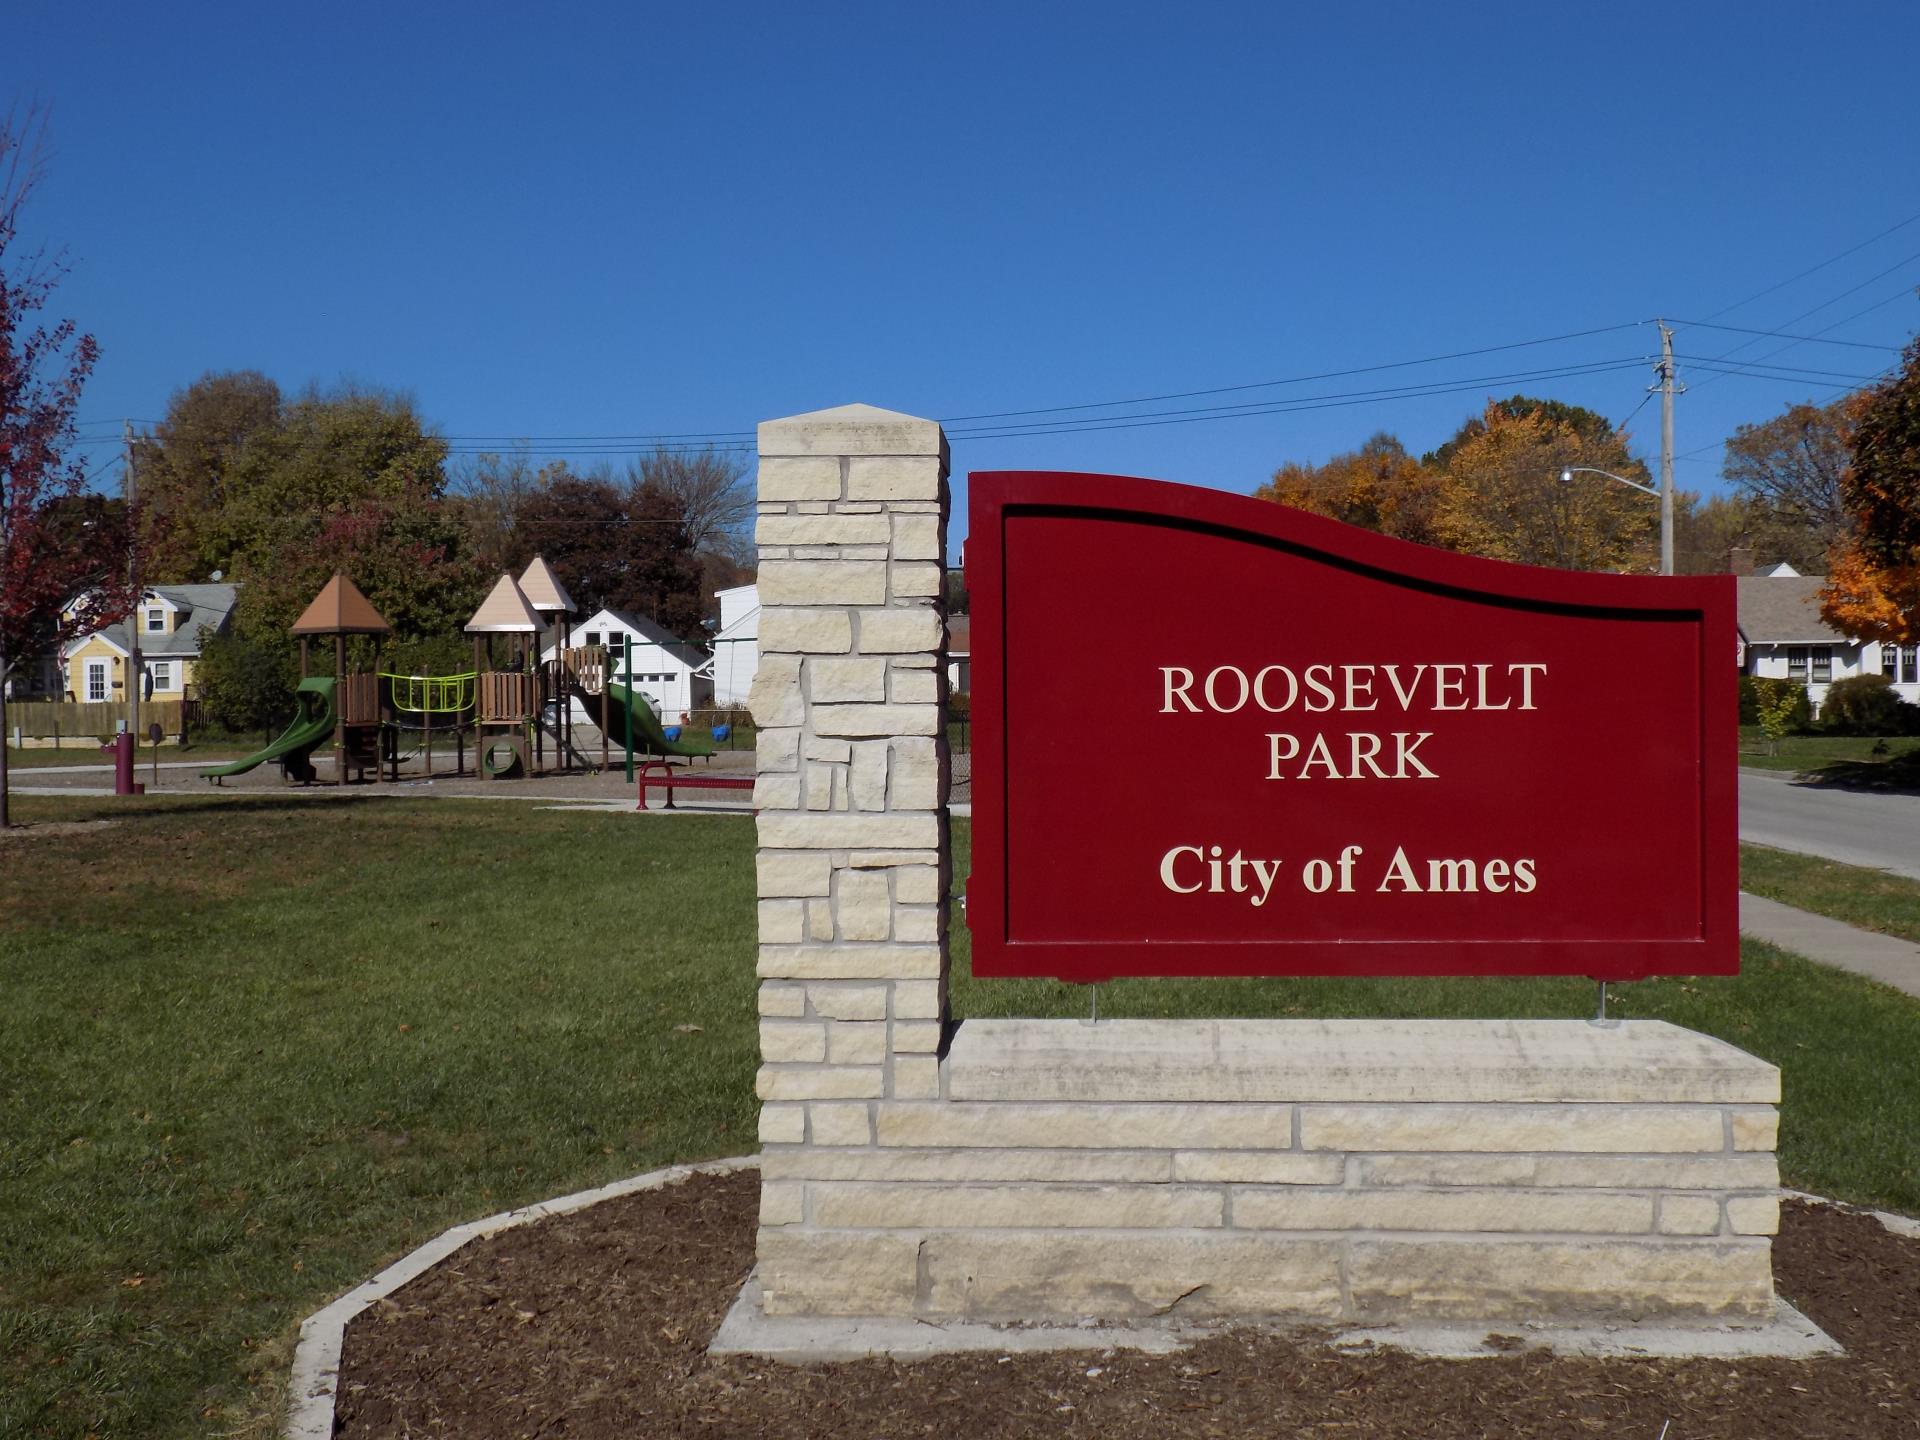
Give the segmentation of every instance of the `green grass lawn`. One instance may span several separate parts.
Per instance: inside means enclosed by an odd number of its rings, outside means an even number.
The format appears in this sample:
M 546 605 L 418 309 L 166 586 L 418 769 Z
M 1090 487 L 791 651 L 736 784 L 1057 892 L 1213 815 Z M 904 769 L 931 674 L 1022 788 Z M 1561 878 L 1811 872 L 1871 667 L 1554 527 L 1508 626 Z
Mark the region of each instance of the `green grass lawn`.
M 1775 746 L 1770 746 L 1757 726 L 1742 726 L 1740 732 L 1739 764 L 1746 767 L 1800 772 L 1818 770 L 1825 766 L 1842 762 L 1884 762 L 1920 754 L 1920 739 L 1810 735 L 1785 737 Z M 1884 751 L 1876 755 L 1875 746 L 1884 746 Z
M 1872 869 L 1844 865 L 1814 857 L 1755 845 L 1741 846 L 1741 886 L 1750 892 L 1861 927 L 1920 943 L 1920 882 Z
M 450 1224 L 676 1161 L 754 1149 L 753 828 L 743 819 L 560 813 L 507 802 L 223 796 L 136 801 L 20 797 L 17 818 L 60 825 L 0 843 L 0 1327 L 0 1436 L 184 1436 L 274 1433 L 297 1320 Z M 1920 1102 L 1909 1081 L 1920 1044 L 1920 1002 L 1752 944 L 1739 979 L 1663 981 L 1616 989 L 1616 1009 L 1711 1031 L 1784 1066 L 1788 1081 L 1782 1159 L 1789 1183 L 1864 1202 L 1920 1211 Z M 1102 1014 L 1585 1016 L 1594 998 L 1586 981 L 1134 981 L 1101 988 Z M 1084 1014 L 1085 991 L 1052 983 L 971 981 L 964 928 L 955 929 L 958 1014 Z M 967 827 L 959 823 L 955 872 L 965 875 Z
M 6 756 L 9 769 L 30 769 L 51 766 L 96 765 L 111 769 L 113 756 L 93 743 L 73 743 L 54 748 L 38 747 L 23 749 L 7 746 Z M 204 762 L 210 764 L 243 757 L 262 748 L 260 744 L 222 741 L 218 743 L 196 744 L 186 747 L 171 743 L 157 747 L 160 762 Z M 154 747 L 142 743 L 137 749 L 137 764 L 150 765 L 154 757 Z

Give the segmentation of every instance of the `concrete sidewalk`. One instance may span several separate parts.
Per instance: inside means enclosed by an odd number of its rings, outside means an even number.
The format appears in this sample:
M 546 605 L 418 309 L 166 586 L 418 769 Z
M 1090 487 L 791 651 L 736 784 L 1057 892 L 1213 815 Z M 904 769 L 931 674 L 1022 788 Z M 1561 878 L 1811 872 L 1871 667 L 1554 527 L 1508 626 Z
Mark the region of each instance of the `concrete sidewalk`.
M 1740 896 L 1740 932 L 1819 962 L 1871 978 L 1920 999 L 1920 945 L 1867 930 L 1744 892 Z

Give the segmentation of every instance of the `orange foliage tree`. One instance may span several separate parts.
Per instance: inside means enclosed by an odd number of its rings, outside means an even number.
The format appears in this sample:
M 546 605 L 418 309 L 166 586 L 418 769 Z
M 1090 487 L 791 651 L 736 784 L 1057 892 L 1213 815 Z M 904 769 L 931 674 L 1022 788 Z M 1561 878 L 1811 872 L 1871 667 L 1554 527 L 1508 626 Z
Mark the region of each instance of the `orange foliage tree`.
M 1444 507 L 1448 480 L 1444 471 L 1426 466 L 1408 454 L 1398 438 L 1383 432 L 1372 437 L 1357 451 L 1337 455 L 1317 466 L 1289 462 L 1277 470 L 1271 480 L 1254 492 L 1255 496 L 1418 543 L 1443 544 L 1438 521 Z
M 1850 462 L 1840 484 L 1845 504 L 1858 527 L 1857 535 L 1834 551 L 1827 585 L 1822 592 L 1822 615 L 1838 629 L 1858 638 L 1897 643 L 1920 642 L 1920 338 L 1918 334 L 1907 346 L 1899 372 L 1856 397 Z

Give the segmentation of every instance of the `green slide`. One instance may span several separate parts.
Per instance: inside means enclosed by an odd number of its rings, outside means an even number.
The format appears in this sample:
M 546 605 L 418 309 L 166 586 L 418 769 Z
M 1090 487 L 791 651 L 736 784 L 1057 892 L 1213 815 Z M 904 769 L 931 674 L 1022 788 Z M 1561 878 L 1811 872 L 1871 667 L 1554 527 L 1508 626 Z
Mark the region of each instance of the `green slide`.
M 617 683 L 608 683 L 607 692 L 610 700 L 609 739 L 626 746 L 634 754 L 688 757 L 712 756 L 714 750 L 711 742 L 674 741 L 667 739 L 656 714 L 646 698 Z M 588 713 L 598 716 L 597 704 L 590 700 L 582 700 L 590 706 Z
M 314 772 L 308 757 L 314 749 L 330 740 L 335 730 L 334 694 L 336 682 L 334 677 L 308 677 L 300 682 L 294 694 L 298 713 L 283 734 L 270 745 L 256 754 L 230 764 L 202 771 L 201 776 L 208 779 L 243 774 L 266 762 L 282 759 L 289 777 L 311 781 Z

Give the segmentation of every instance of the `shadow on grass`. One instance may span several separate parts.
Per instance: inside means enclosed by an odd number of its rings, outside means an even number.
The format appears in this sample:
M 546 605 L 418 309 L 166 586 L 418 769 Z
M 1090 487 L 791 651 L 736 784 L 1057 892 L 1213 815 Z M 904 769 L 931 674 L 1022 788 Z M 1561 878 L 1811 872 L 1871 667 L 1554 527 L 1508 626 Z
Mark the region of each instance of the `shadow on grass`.
M 1866 759 L 1834 761 L 1818 768 L 1800 772 L 1793 783 L 1818 788 L 1830 788 L 1879 793 L 1920 794 L 1920 749 L 1886 759 Z

